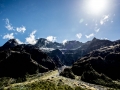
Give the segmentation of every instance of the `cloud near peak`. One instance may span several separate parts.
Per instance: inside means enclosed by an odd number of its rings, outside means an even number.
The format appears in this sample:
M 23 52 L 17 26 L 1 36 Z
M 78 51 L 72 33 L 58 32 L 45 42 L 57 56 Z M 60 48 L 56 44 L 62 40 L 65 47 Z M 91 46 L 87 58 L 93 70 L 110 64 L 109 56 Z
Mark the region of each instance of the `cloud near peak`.
M 87 37 L 85 38 L 90 38 L 94 36 L 93 32 L 92 34 L 88 35 L 84 35 Z
M 20 44 L 23 44 L 23 42 L 22 42 L 18 39 L 15 40 Z
M 12 34 L 7 34 L 3 36 L 3 39 L 13 39 L 14 37 L 14 33 L 10 33 Z
M 46 39 L 49 41 L 54 42 L 56 41 L 56 37 L 52 36 L 48 36 Z
M 63 45 L 65 45 L 65 42 L 66 44 L 68 40 L 66 39 L 64 40 L 63 41 Z
M 29 36 L 30 37 L 24 38 L 26 39 L 26 43 L 31 44 L 35 44 L 37 42 L 35 38 L 35 33 L 38 31 L 34 30 Z
M 23 34 L 26 30 L 25 26 L 21 26 L 23 27 L 18 27 L 16 28 L 17 32 L 23 32 Z
M 80 34 L 79 32 L 77 35 L 76 33 L 76 37 L 80 39 L 82 36 L 81 32 Z

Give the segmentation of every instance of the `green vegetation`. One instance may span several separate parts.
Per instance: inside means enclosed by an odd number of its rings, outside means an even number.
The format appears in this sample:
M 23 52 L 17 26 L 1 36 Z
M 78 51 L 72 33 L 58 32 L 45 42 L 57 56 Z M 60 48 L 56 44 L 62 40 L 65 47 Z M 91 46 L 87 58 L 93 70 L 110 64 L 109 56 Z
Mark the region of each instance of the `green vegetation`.
M 0 90 L 95 90 L 94 86 L 90 86 L 84 83 L 80 83 L 80 81 L 73 79 L 66 78 L 61 76 L 58 76 L 58 72 L 57 70 L 55 71 L 47 72 L 43 74 L 26 75 L 26 81 L 22 82 L 20 82 L 24 79 L 18 78 L 18 81 L 17 79 L 7 78 L 1 78 L 0 81 Z M 82 78 L 83 80 L 85 76 L 86 78 L 86 74 L 87 75 L 91 76 L 84 79 L 88 80 L 89 77 L 91 79 L 91 83 L 90 80 L 89 81 L 90 83 L 100 84 L 102 85 L 109 82 L 110 83 L 111 83 L 111 79 L 107 78 L 106 77 L 106 76 L 96 73 L 98 72 L 93 72 L 94 70 L 93 71 L 89 71 L 89 75 L 88 72 L 84 72 L 83 76 L 82 74 Z M 113 89 L 108 89 L 111 90 L 115 90 Z M 113 81 L 112 81 L 112 83 L 115 83 Z M 120 84 L 115 84 L 118 85 Z M 112 84 L 110 84 L 112 85 L 114 84 Z M 98 86 L 97 88 L 99 88 Z M 19 82 L 21 83 L 18 83 Z
M 1 82 L 3 86 L 4 84 L 5 86 L 1 88 L 0 89 L 1 90 L 89 90 L 87 89 L 83 89 L 83 86 L 78 85 L 80 86 L 77 85 L 79 84 L 73 84 L 75 83 L 74 80 L 72 80 L 67 78 L 61 77 L 63 76 L 58 76 L 58 71 L 56 70 L 57 71 L 52 71 L 41 74 L 27 75 L 26 76 L 26 81 L 22 82 L 21 82 L 22 79 L 19 78 L 18 80 L 9 78 L 3 78 Z M 11 82 L 10 80 L 14 80 L 14 83 L 13 81 Z M 20 82 L 19 84 L 17 81 L 20 81 Z M 8 82 L 9 81 L 9 84 Z
M 25 81 L 27 79 L 23 78 L 16 78 L 18 79 L 7 77 L 3 77 L 1 78 L 0 79 L 0 90 L 3 89 L 3 88 L 15 83 L 19 83 Z
M 42 81 L 36 82 L 26 85 L 21 85 L 13 87 L 11 87 L 7 90 L 86 90 L 80 87 L 76 87 L 74 88 L 64 84 L 64 86 L 62 83 L 58 83 L 57 85 L 54 83 L 50 81 L 44 81 L 46 80 Z
M 15 83 L 17 81 L 15 79 L 7 77 L 2 77 L 4 78 L 0 78 L 0 89 L 4 88 L 5 86 L 9 86 L 11 84 Z

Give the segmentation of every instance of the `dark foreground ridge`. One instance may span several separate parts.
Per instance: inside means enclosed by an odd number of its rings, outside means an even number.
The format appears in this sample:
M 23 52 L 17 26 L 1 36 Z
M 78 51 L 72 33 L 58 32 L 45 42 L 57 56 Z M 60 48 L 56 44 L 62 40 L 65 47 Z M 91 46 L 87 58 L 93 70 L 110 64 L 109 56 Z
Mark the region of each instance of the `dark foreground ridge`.
M 78 76 L 81 76 L 81 80 L 91 83 L 99 84 L 112 87 L 119 87 L 120 89 L 120 85 L 115 84 L 113 81 L 114 80 L 120 80 L 120 71 L 119 73 L 120 67 L 120 44 L 117 44 L 117 45 L 105 47 L 92 51 L 83 57 L 81 58 L 73 64 L 71 69 L 74 74 Z
M 27 74 L 31 74 L 40 73 L 46 72 L 50 70 L 54 70 L 56 67 L 56 66 L 53 60 L 46 54 L 34 46 L 30 45 L 19 45 L 15 44 L 18 43 L 13 39 L 14 40 L 10 40 L 6 43 L 0 48 L 1 49 L 0 52 L 0 77 L 12 77 L 14 78 L 23 77 Z M 15 43 L 11 43 L 8 42 L 12 42 L 10 41 L 14 42 Z

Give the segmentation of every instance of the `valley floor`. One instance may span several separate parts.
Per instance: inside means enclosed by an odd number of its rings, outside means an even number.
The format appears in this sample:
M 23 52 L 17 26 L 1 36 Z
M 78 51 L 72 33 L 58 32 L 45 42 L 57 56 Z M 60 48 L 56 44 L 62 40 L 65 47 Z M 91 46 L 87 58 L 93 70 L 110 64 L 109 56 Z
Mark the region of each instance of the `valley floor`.
M 39 74 L 31 78 L 27 78 L 27 81 L 20 83 L 18 83 L 12 84 L 4 88 L 4 90 L 33 90 L 31 89 L 26 89 L 31 87 L 29 86 L 32 85 L 36 83 L 43 82 L 47 82 L 45 81 L 53 83 L 55 86 L 62 85 L 66 85 L 72 88 L 71 90 L 80 90 L 81 89 L 74 89 L 74 88 L 79 87 L 84 88 L 82 89 L 81 90 L 113 90 L 115 89 L 111 89 L 103 86 L 87 83 L 80 80 L 71 79 L 60 76 L 59 77 L 59 73 L 58 70 L 54 70 L 56 71 L 51 71 L 43 74 L 43 75 L 40 74 L 39 76 Z M 43 88 L 40 89 L 34 89 L 37 90 L 43 90 L 43 89 Z M 49 90 L 47 89 L 45 89 L 45 87 L 44 90 Z M 63 90 L 61 89 L 56 89 L 59 90 Z M 69 90 L 70 89 L 65 89 L 65 90 Z M 52 89 L 48 89 L 50 90 L 52 90 Z

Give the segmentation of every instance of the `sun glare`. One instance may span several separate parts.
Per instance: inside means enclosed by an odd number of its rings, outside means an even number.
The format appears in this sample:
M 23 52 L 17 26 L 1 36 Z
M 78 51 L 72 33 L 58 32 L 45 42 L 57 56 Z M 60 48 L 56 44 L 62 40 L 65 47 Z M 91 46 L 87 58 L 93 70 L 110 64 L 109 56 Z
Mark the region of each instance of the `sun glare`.
M 100 14 L 105 11 L 105 10 L 107 6 L 107 0 L 88 0 L 87 2 L 87 6 L 89 13 L 96 14 Z

